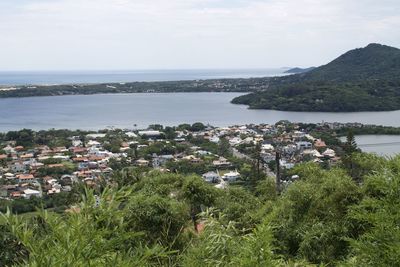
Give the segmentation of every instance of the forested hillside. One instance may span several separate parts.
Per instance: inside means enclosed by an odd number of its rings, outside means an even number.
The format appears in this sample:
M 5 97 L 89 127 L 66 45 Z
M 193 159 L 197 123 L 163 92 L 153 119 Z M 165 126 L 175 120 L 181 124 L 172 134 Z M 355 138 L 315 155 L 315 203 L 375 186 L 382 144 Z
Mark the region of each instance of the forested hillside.
M 235 98 L 232 102 L 236 104 L 245 104 L 256 109 L 270 109 L 294 111 L 323 111 L 327 112 L 356 111 L 379 111 L 400 109 L 400 49 L 378 44 L 371 44 L 366 47 L 349 51 L 328 64 L 305 73 L 272 79 L 270 85 L 267 90 Z
M 400 231 L 398 225 L 400 218 L 400 157 L 385 159 L 377 156 L 355 152 L 346 156 L 341 166 L 326 170 L 311 163 L 300 165 L 290 172 L 299 175 L 300 180 L 291 184 L 280 194 L 276 193 L 273 179 L 263 178 L 251 187 L 232 186 L 225 190 L 218 189 L 204 182 L 200 177 L 156 172 L 141 172 L 129 167 L 113 175 L 113 185 L 89 189 L 82 188 L 76 191 L 76 202 L 64 213 L 40 211 L 30 216 L 6 214 L 1 217 L 0 266 L 22 265 L 27 266 L 320 266 L 400 266 Z

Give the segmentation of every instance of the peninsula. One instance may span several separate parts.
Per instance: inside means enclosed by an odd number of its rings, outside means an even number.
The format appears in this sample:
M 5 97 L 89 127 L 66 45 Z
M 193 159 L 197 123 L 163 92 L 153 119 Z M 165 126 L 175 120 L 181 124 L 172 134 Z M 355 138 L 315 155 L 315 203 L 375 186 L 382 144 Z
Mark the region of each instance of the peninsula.
M 111 94 L 126 93 L 167 93 L 190 92 L 253 92 L 266 89 L 268 86 L 270 78 L 266 77 L 267 78 L 227 79 L 193 80 L 189 81 L 172 81 L 150 82 L 107 83 L 91 84 L 73 84 L 51 85 L 29 85 L 0 87 L 0 98 L 19 97 L 50 96 L 73 95 Z
M 304 73 L 271 79 L 268 88 L 262 91 L 235 98 L 231 103 L 248 105 L 253 109 L 268 109 L 288 111 L 346 112 L 365 111 L 387 111 L 400 109 L 400 49 L 378 44 L 371 44 L 363 48 L 351 50 L 328 64 Z

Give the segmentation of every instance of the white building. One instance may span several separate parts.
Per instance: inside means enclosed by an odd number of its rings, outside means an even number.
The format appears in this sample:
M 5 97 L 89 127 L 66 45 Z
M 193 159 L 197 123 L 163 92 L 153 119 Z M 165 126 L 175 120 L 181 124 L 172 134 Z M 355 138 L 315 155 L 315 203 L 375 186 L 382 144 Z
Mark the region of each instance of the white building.
M 241 177 L 239 172 L 235 171 L 231 171 L 227 173 L 222 176 L 222 179 L 229 182 L 233 182 L 240 178 Z
M 202 175 L 202 178 L 207 182 L 211 183 L 215 183 L 219 181 L 220 181 L 221 178 L 219 174 L 215 172 L 211 172 L 213 171 L 209 172 L 208 172 Z
M 298 150 L 312 149 L 312 143 L 310 142 L 304 141 L 300 141 L 302 142 L 297 142 L 296 145 Z
M 322 153 L 323 156 L 331 158 L 334 158 L 336 155 L 334 150 L 328 148 L 327 150 Z
M 93 139 L 102 138 L 106 137 L 106 134 L 89 134 L 85 136 L 89 139 Z
M 261 149 L 267 151 L 272 151 L 274 150 L 274 146 L 270 144 L 262 144 Z
M 28 189 L 24 190 L 24 192 L 23 197 L 27 199 L 30 199 L 32 197 L 41 197 L 42 195 L 40 191 L 29 189 Z
M 136 138 L 138 136 L 133 132 L 127 132 L 125 133 L 128 137 L 132 138 Z

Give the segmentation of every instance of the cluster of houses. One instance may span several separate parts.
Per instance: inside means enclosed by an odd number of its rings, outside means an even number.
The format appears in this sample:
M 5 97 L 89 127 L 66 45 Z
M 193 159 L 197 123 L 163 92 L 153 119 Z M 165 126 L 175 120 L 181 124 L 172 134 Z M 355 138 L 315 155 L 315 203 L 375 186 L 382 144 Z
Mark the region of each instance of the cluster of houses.
M 79 137 L 71 137 L 73 146 L 69 147 L 56 147 L 50 148 L 46 145 L 41 145 L 34 148 L 26 149 L 22 146 L 17 146 L 14 141 L 7 142 L 5 147 L 0 147 L 0 149 L 5 153 L 0 155 L 0 180 L 2 185 L 0 185 L 0 197 L 5 198 L 26 198 L 37 197 L 71 191 L 72 184 L 78 181 L 81 181 L 89 185 L 93 185 L 100 177 L 111 173 L 113 171 L 108 166 L 108 162 L 110 158 L 118 158 L 126 156 L 122 153 L 112 153 L 103 149 L 100 143 L 96 141 L 96 137 L 87 136 L 89 140 L 84 148 Z
M 292 129 L 288 131 L 285 124 L 272 125 L 264 124 L 259 125 L 246 125 L 211 129 L 195 134 L 205 138 L 212 142 L 219 143 L 222 137 L 227 140 L 233 149 L 245 146 L 253 146 L 257 144 L 261 144 L 260 155 L 266 164 L 277 159 L 277 153 L 279 153 L 280 165 L 283 168 L 289 169 L 299 163 L 306 161 L 311 161 L 319 163 L 326 162 L 330 164 L 334 164 L 340 160 L 335 151 L 327 146 L 323 140 L 315 138 L 308 133 L 299 129 L 299 125 L 294 125 Z M 248 158 L 253 155 L 247 155 Z
M 227 158 L 207 150 L 207 148 L 194 145 L 189 141 L 192 137 L 220 145 L 223 141 L 234 157 L 242 158 L 248 160 L 254 160 L 254 153 L 249 149 L 259 145 L 259 156 L 267 169 L 268 164 L 279 159 L 279 164 L 281 168 L 289 169 L 301 162 L 308 161 L 323 163 L 334 164 L 340 160 L 335 151 L 327 146 L 323 140 L 315 138 L 295 125 L 289 129 L 283 124 L 272 125 L 262 124 L 258 125 L 244 125 L 228 127 L 206 127 L 202 130 L 193 131 L 185 130 L 176 131 L 172 140 L 166 140 L 164 132 L 156 130 L 132 131 L 123 131 L 124 140 L 120 143 L 119 152 L 106 150 L 104 145 L 108 143 L 107 134 L 99 133 L 89 134 L 84 137 L 80 136 L 70 136 L 71 143 L 70 147 L 50 147 L 46 145 L 38 145 L 33 148 L 25 148 L 12 141 L 4 142 L 0 147 L 0 198 L 26 198 L 37 197 L 71 191 L 73 183 L 81 182 L 94 187 L 99 180 L 110 176 L 114 170 L 110 166 L 110 160 L 120 161 L 124 158 L 131 165 L 146 167 L 168 172 L 167 163 L 172 162 L 186 161 L 192 164 L 199 164 L 206 160 L 209 164 L 208 171 L 199 174 L 207 182 L 212 183 L 218 188 L 224 189 L 230 184 L 243 178 L 239 171 Z M 186 145 L 188 149 L 170 154 L 164 153 L 158 154 L 154 153 L 140 157 L 132 157 L 130 152 L 143 149 L 160 142 L 166 144 L 177 144 Z

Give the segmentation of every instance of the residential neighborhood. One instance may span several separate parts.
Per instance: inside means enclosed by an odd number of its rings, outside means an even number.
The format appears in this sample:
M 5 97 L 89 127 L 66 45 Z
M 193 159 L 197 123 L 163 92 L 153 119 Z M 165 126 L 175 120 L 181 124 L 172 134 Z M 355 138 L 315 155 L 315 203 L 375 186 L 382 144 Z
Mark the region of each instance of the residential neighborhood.
M 192 173 L 199 175 L 207 182 L 213 184 L 218 188 L 224 189 L 231 184 L 239 183 L 249 180 L 255 169 L 260 169 L 266 176 L 276 176 L 276 170 L 279 165 L 281 174 L 300 163 L 310 161 L 328 166 L 336 165 L 340 160 L 334 147 L 330 147 L 322 140 L 313 136 L 299 125 L 284 122 L 273 125 L 264 124 L 258 125 L 239 125 L 228 127 L 215 127 L 198 124 L 193 127 L 163 127 L 158 125 L 142 130 L 134 130 L 130 129 L 88 133 L 78 136 L 68 136 L 68 146 L 52 146 L 44 144 L 33 144 L 26 148 L 14 140 L 6 140 L 1 144 L 0 164 L 0 198 L 13 199 L 49 196 L 70 191 L 75 183 L 82 183 L 92 187 L 97 186 L 101 181 L 110 182 L 113 172 L 125 167 L 133 167 L 142 168 L 147 171 L 156 170 L 163 172 Z M 292 178 L 281 176 L 282 181 Z M 258 158 L 258 166 L 254 165 Z M 317 127 L 327 127 L 322 124 Z

